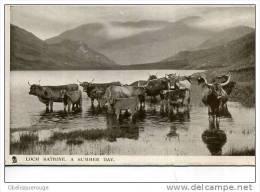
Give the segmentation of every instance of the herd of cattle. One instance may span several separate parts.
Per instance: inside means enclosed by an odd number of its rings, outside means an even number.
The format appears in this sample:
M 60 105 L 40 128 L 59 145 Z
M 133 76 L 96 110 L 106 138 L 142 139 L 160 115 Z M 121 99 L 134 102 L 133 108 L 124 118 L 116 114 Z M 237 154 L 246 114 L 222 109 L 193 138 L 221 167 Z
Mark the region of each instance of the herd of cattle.
M 79 82 L 79 84 L 87 94 L 91 101 L 92 106 L 94 106 L 94 100 L 96 100 L 100 109 L 107 107 L 109 113 L 115 113 L 118 120 L 122 110 L 130 111 L 131 115 L 131 120 L 137 110 L 145 108 L 146 99 L 150 98 L 151 102 L 155 102 L 157 97 L 160 97 L 161 107 L 161 112 L 164 112 L 170 115 L 174 115 L 180 113 L 188 112 L 190 108 L 191 92 L 192 76 L 181 76 L 174 74 L 166 74 L 165 77 L 157 78 L 157 75 L 150 75 L 148 80 L 140 80 L 128 85 L 123 85 L 119 82 L 101 83 L 85 82 Z M 53 102 L 60 102 L 64 103 L 64 110 L 82 110 L 82 93 L 77 84 L 72 84 L 56 86 L 42 86 L 39 84 L 34 84 L 32 85 L 28 82 L 30 86 L 30 90 L 29 94 L 37 96 L 41 102 L 46 105 L 46 112 L 53 111 Z M 227 103 L 229 94 L 230 94 L 235 83 L 230 81 L 231 77 L 230 73 L 227 75 L 221 76 L 223 82 L 215 81 L 212 83 L 208 83 L 206 78 L 202 76 L 197 77 L 197 82 L 203 87 L 202 96 L 202 101 L 208 108 L 208 114 L 212 117 L 219 117 L 225 111 L 227 111 Z

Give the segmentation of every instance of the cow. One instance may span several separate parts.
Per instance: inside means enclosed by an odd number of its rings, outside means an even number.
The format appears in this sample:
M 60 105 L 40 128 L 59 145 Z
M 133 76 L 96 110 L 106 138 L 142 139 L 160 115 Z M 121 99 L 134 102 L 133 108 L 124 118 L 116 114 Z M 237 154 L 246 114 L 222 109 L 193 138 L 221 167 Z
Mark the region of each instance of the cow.
M 108 103 L 109 109 L 109 111 L 111 111 L 113 106 L 114 106 L 116 99 L 134 97 L 138 97 L 140 105 L 141 108 L 144 105 L 143 100 L 145 93 L 145 89 L 144 87 L 128 86 L 111 86 L 107 88 L 105 93 L 101 101 L 101 105 L 102 107 L 107 103 Z
M 193 76 L 176 76 L 176 74 L 167 74 L 166 76 L 169 80 L 169 89 L 173 89 L 177 86 L 180 89 L 186 89 L 190 90 L 191 89 L 192 77 Z
M 143 80 L 140 80 L 136 81 L 130 84 L 129 86 L 132 86 L 142 88 L 144 90 L 146 89 L 147 81 Z M 140 106 L 143 110 L 145 107 L 146 94 L 144 93 L 139 95 L 138 95 L 140 103 Z
M 29 94 L 32 95 L 37 96 L 40 101 L 46 105 L 46 112 L 49 112 L 49 105 L 50 107 L 50 111 L 53 112 L 53 102 L 63 102 L 62 93 L 61 95 L 61 90 L 72 91 L 78 90 L 79 88 L 77 84 L 73 84 L 54 86 L 42 86 L 38 84 L 34 84 L 32 85 L 28 82 L 30 89 Z
M 105 93 L 105 92 L 108 87 L 113 85 L 120 86 L 121 84 L 120 82 L 116 81 L 117 82 L 104 83 L 100 83 L 84 82 L 80 82 L 80 86 L 83 87 L 83 91 L 87 93 L 88 96 L 91 100 L 91 105 L 94 106 L 94 100 L 96 99 L 98 103 L 99 108 L 100 106 L 100 102 L 102 98 Z
M 66 113 L 66 109 L 68 105 L 68 112 L 70 112 L 71 104 L 72 106 L 72 110 L 76 110 L 77 109 L 81 110 L 82 108 L 82 94 L 81 90 L 72 91 L 68 91 L 64 89 L 62 90 L 61 91 L 61 96 L 63 100 L 64 106 L 64 110 Z
M 134 116 L 138 109 L 139 100 L 137 96 L 132 96 L 134 97 L 122 98 L 116 98 L 114 102 L 114 108 L 117 120 L 119 120 L 120 114 L 121 114 L 121 110 L 126 110 L 126 111 L 130 110 L 131 114 L 130 119 L 133 120 L 133 116 Z
M 218 117 L 223 116 L 223 114 L 230 114 L 228 111 L 227 107 L 228 95 L 226 91 L 225 91 L 223 87 L 227 86 L 230 82 L 231 76 L 230 72 L 227 79 L 225 82 L 221 83 L 216 82 L 211 84 L 207 82 L 207 79 L 203 77 L 202 76 L 198 77 L 198 83 L 203 85 L 204 88 L 202 92 L 202 101 L 207 107 L 208 105 L 208 115 L 213 118 L 213 122 L 216 123 L 218 122 L 216 121 L 214 121 L 218 119 Z
M 156 100 L 156 96 L 160 95 L 161 100 L 164 99 L 163 93 L 162 95 L 163 90 L 168 90 L 169 86 L 169 80 L 165 77 L 162 78 L 155 79 L 149 80 L 148 80 L 147 84 L 143 87 L 145 87 L 147 96 L 151 96 L 152 97 L 152 101 L 154 101 Z
M 185 89 L 180 89 L 177 87 L 174 89 L 165 90 L 163 91 L 164 97 L 163 103 L 161 106 L 161 112 L 165 112 L 165 111 L 169 113 L 169 116 L 180 113 L 181 112 L 187 112 L 189 111 L 190 97 L 190 92 Z M 179 110 L 183 109 L 182 110 L 182 111 Z
M 184 112 L 188 112 L 190 107 L 191 78 L 190 76 L 176 76 L 176 74 L 169 74 L 165 76 L 168 80 L 168 88 L 167 90 L 163 90 L 162 93 L 163 97 L 160 97 L 163 99 L 161 103 L 161 112 L 168 112 L 169 109 L 170 114 L 174 113 L 178 113 L 180 108 L 184 108 Z

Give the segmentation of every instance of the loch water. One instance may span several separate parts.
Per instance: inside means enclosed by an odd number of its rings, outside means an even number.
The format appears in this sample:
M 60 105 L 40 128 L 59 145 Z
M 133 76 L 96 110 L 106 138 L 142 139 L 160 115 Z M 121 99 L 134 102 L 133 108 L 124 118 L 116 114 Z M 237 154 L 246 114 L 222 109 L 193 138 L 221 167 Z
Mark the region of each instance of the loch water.
M 227 102 L 232 118 L 221 118 L 220 125 L 221 134 L 216 136 L 216 139 L 220 137 L 219 141 L 205 143 L 202 137 L 209 128 L 209 124 L 207 108 L 200 103 L 201 88 L 194 81 L 192 86 L 191 101 L 192 106 L 189 114 L 183 114 L 173 118 L 160 114 L 160 105 L 147 102 L 145 110 L 139 111 L 135 123 L 126 118 L 119 122 L 114 118 L 116 117 L 96 108 L 92 108 L 90 100 L 84 92 L 83 95 L 83 107 L 82 112 L 69 113 L 64 113 L 62 103 L 54 103 L 54 113 L 45 113 L 45 105 L 39 101 L 37 97 L 29 95 L 29 88 L 28 81 L 32 84 L 40 82 L 41 85 L 58 85 L 92 80 L 96 83 L 119 81 L 123 84 L 128 84 L 138 80 L 147 80 L 149 74 L 156 74 L 160 77 L 170 73 L 176 73 L 182 75 L 190 75 L 198 71 L 186 70 L 110 70 L 104 71 L 99 70 L 95 71 L 12 71 L 10 78 L 10 148 L 11 154 L 41 154 L 64 155 L 72 154 L 83 155 L 200 155 L 211 155 L 218 151 L 223 155 L 229 155 L 231 151 L 238 150 L 242 150 L 255 148 L 255 108 L 246 108 L 235 102 Z M 221 136 L 227 138 L 221 140 Z

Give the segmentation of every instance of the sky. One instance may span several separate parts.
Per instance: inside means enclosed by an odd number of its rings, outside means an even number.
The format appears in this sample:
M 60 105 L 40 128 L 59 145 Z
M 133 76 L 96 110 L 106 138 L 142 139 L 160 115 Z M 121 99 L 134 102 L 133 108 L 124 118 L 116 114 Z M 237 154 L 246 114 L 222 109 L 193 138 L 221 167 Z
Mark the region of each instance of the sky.
M 127 22 L 132 21 L 149 20 L 173 22 L 186 17 L 197 16 L 201 18 L 189 24 L 214 30 L 221 30 L 230 27 L 240 25 L 245 25 L 251 27 L 255 27 L 255 8 L 250 5 L 231 6 L 225 5 L 218 6 L 214 5 L 196 5 L 192 6 L 188 5 L 69 5 L 17 5 L 11 7 L 11 23 L 23 28 L 31 32 L 43 40 L 58 35 L 67 30 L 72 29 L 83 24 L 94 23 L 102 23 L 108 30 L 113 38 L 119 38 L 141 32 L 146 30 L 156 29 L 161 26 L 154 26 L 150 28 L 144 27 L 133 28 L 111 25 L 114 21 Z

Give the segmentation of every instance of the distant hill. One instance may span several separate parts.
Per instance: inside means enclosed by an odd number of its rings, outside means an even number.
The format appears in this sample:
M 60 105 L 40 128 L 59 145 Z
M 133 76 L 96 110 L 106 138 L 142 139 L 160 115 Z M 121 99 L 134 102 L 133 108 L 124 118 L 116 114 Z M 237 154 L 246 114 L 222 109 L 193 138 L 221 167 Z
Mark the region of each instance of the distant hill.
M 175 55 L 166 59 L 162 60 L 161 63 L 168 62 L 180 61 L 181 60 L 185 63 L 186 69 L 216 69 L 225 67 L 232 68 L 240 68 L 253 66 L 255 61 L 254 59 L 255 53 L 255 32 L 250 33 L 240 38 L 221 45 L 206 49 L 197 50 L 191 51 L 182 51 Z
M 49 45 L 37 37 L 33 34 L 21 28 L 11 24 L 10 33 L 10 53 L 11 55 L 10 60 L 10 64 L 11 70 L 63 70 L 90 69 L 101 69 L 113 67 L 116 65 L 114 61 L 111 60 L 104 55 L 97 52 L 88 47 L 85 43 L 77 41 L 65 40 L 58 43 Z
M 126 65 L 144 63 L 152 63 L 172 55 L 182 50 L 185 50 L 197 47 L 203 42 L 213 36 L 216 32 L 202 28 L 197 27 L 192 25 L 191 23 L 202 19 L 199 17 L 195 16 L 193 17 L 187 17 L 174 22 L 147 20 L 124 22 L 112 22 L 108 25 L 98 23 L 86 24 L 64 32 L 57 36 L 46 40 L 48 44 L 60 42 L 65 39 L 83 41 L 96 50 L 107 55 L 119 64 Z M 120 37 L 115 37 L 114 34 L 121 33 L 127 33 L 130 31 L 135 31 L 135 33 Z
M 198 49 L 204 49 L 216 46 L 225 44 L 233 40 L 235 40 L 245 35 L 254 31 L 254 29 L 250 27 L 244 26 L 238 26 L 230 28 L 224 30 L 217 33 L 207 40 L 202 43 L 198 46 Z
M 239 38 L 211 48 L 198 50 L 186 51 L 180 51 L 175 55 L 171 57 L 165 59 L 159 62 L 148 63 L 144 64 L 129 65 L 123 66 L 117 66 L 123 69 L 194 69 L 217 70 L 222 69 L 239 70 L 243 70 L 247 68 L 255 68 L 255 32 L 252 32 Z

